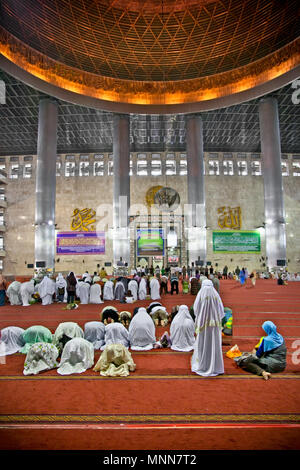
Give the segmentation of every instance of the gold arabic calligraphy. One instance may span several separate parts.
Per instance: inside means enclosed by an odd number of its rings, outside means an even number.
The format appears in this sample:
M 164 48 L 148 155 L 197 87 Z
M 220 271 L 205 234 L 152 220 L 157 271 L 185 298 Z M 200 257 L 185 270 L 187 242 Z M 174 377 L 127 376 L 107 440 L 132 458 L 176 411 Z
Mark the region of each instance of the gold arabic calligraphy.
M 73 219 L 71 225 L 71 230 L 74 231 L 78 230 L 89 231 L 95 231 L 95 226 L 90 224 L 92 224 L 97 220 L 93 217 L 95 217 L 96 213 L 94 210 L 86 208 L 81 210 L 80 211 L 77 207 L 73 212 L 73 216 L 72 214 Z
M 236 207 L 232 208 L 228 206 L 224 206 L 219 208 L 218 209 L 218 214 L 220 214 L 218 218 L 218 224 L 221 229 L 228 228 L 238 230 L 240 230 L 242 225 L 241 216 L 241 209 L 240 207 Z

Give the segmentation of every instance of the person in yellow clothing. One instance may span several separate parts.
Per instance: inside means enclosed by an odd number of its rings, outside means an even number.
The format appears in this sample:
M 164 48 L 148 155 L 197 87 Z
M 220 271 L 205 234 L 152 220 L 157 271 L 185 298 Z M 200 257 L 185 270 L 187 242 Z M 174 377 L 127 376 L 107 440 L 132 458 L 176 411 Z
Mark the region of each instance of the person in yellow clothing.
M 99 273 L 99 275 L 101 279 L 101 280 L 107 277 L 107 273 L 104 267 L 102 267 Z

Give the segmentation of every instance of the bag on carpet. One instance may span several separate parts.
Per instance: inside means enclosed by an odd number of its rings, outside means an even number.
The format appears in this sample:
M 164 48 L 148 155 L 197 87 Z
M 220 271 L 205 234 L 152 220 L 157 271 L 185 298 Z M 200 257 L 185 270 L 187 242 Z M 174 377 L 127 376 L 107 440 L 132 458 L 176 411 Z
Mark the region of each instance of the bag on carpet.
M 240 350 L 239 349 L 238 345 L 236 343 L 228 352 L 227 350 L 226 356 L 233 359 L 234 358 L 242 356 L 242 354 Z

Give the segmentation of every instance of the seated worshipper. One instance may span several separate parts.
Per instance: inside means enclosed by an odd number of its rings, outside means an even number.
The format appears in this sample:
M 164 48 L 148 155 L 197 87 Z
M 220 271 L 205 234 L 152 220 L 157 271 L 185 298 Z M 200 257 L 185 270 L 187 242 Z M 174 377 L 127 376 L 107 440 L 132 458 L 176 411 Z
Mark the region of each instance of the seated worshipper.
M 189 308 L 185 305 L 181 305 L 177 313 L 172 322 L 170 327 L 170 331 L 171 349 L 177 351 L 189 351 L 193 350 L 195 341 L 195 324 L 189 312 Z
M 90 287 L 91 287 L 89 283 L 84 281 L 80 281 L 77 283 L 76 290 L 76 294 L 79 298 L 80 299 L 80 303 L 85 305 L 89 303 L 90 291 Z
M 53 296 L 55 293 L 56 288 L 55 283 L 55 282 L 46 275 L 38 285 L 38 292 L 40 297 L 42 301 L 42 305 L 48 305 L 53 303 Z
M 25 344 L 24 338 L 23 337 L 24 329 L 15 326 L 11 326 L 5 328 L 1 330 L 0 337 L 0 356 L 4 356 L 13 354 L 20 351 Z M 1 359 L 0 362 L 1 365 Z
M 60 364 L 57 371 L 60 375 L 69 375 L 75 373 L 83 373 L 94 365 L 94 349 L 93 344 L 83 338 L 76 337 L 67 342 L 64 348 L 61 358 Z
M 112 280 L 110 279 L 105 282 L 103 290 L 103 300 L 114 300 L 114 284 Z
M 114 323 L 109 323 L 105 328 L 105 345 L 101 346 L 101 350 L 104 350 L 107 345 L 112 344 L 122 344 L 126 347 L 128 348 L 129 346 L 129 335 L 127 330 L 124 326 L 124 325 L 118 322 L 112 322 Z
M 276 373 L 284 371 L 286 367 L 286 358 L 287 350 L 284 339 L 277 331 L 275 324 L 271 321 L 265 321 L 262 326 L 263 329 L 268 335 L 262 338 L 253 350 L 251 354 L 242 355 L 241 357 L 237 357 L 235 360 L 238 366 L 247 371 L 262 377 L 266 380 L 270 379 L 272 373 Z
M 197 374 L 203 376 L 215 376 L 224 373 L 224 365 L 222 351 L 222 337 L 221 333 L 222 323 L 222 319 L 224 316 L 224 309 L 222 301 L 218 293 L 213 286 L 212 280 L 204 280 L 200 290 L 197 295 L 193 308 L 196 319 L 195 324 L 196 339 L 195 341 L 191 364 L 192 366 L 191 370 Z
M 123 283 L 121 280 L 121 278 L 118 278 L 116 283 L 115 288 L 114 299 L 119 301 L 123 303 L 124 301 L 125 303 L 125 288 Z
M 131 317 L 131 313 L 127 311 L 121 311 L 119 315 L 119 319 L 120 323 L 122 323 L 128 330 L 129 324 L 130 326 Z
M 155 277 L 153 277 L 150 282 L 150 296 L 152 300 L 160 299 L 160 284 L 157 278 Z
M 214 286 L 214 287 L 219 294 L 220 291 L 220 280 L 218 279 L 219 278 L 213 275 L 210 275 L 209 277 L 212 282 Z
M 139 282 L 138 294 L 139 300 L 145 300 L 147 295 L 147 283 L 145 278 L 142 272 L 140 283 Z
M 67 303 L 70 304 L 74 303 L 75 302 L 76 288 L 77 284 L 77 280 L 75 275 L 74 272 L 70 272 L 67 277 L 66 279 L 67 283 Z
M 20 293 L 22 301 L 22 305 L 25 306 L 29 306 L 30 304 L 29 302 L 33 295 L 35 291 L 35 282 L 33 279 L 29 281 L 22 283 L 20 289 Z
M 53 337 L 51 331 L 47 328 L 43 326 L 39 325 L 34 325 L 25 330 L 23 334 L 23 339 L 25 344 L 19 352 L 23 354 L 27 354 L 30 348 L 33 344 L 43 342 L 48 343 L 52 343 Z
M 182 282 L 182 290 L 183 294 L 188 294 L 189 292 L 189 282 L 184 278 Z
M 112 322 L 118 322 L 119 320 L 119 316 L 118 312 L 116 308 L 112 306 L 106 306 L 102 311 L 100 315 L 100 321 L 101 321 L 106 325 Z
M 170 320 L 171 324 L 173 320 L 177 314 L 179 309 L 179 305 L 175 305 L 177 306 L 173 306 L 171 310 Z
M 6 293 L 8 298 L 11 305 L 22 305 L 21 295 L 20 293 L 21 283 L 17 281 L 13 281 L 8 287 Z
M 136 366 L 129 351 L 124 345 L 120 344 L 112 344 L 107 346 L 101 355 L 97 363 L 93 369 L 93 371 L 98 372 L 100 371 L 100 375 L 105 376 L 129 376 L 129 371 L 133 372 L 136 368 Z
M 165 326 L 168 324 L 168 314 L 165 307 L 161 306 L 155 306 L 151 309 L 150 314 L 155 325 L 158 326 L 158 325 Z
M 138 286 L 139 288 L 137 281 L 133 279 L 131 279 L 128 284 L 128 291 L 129 289 L 131 293 L 134 300 L 136 301 L 138 298 Z
M 56 279 L 56 296 L 57 300 L 59 303 L 64 302 L 65 295 L 67 291 L 67 282 L 64 278 L 62 274 L 63 273 L 59 273 Z
M 103 322 L 93 321 L 85 323 L 84 328 L 84 338 L 88 341 L 93 344 L 94 350 L 98 350 L 103 346 L 105 342 L 104 337 L 105 339 L 105 326 Z
M 224 309 L 224 313 L 225 315 L 222 320 L 222 331 L 224 334 L 225 335 L 232 335 L 232 325 L 233 321 L 232 310 L 229 308 L 225 307 Z
M 90 303 L 93 304 L 99 304 L 103 303 L 102 299 L 101 298 L 101 286 L 97 283 L 95 283 L 90 286 Z
M 75 337 L 79 337 L 83 338 L 84 334 L 82 329 L 77 323 L 73 322 L 64 322 L 59 324 L 53 336 L 53 342 L 58 349 L 61 355 L 66 343 Z
M 59 351 L 55 345 L 48 343 L 40 342 L 32 345 L 29 350 L 26 357 L 24 364 L 23 375 L 36 375 L 40 372 L 46 370 L 57 368 L 59 364 L 57 360 L 59 355 Z
M 128 290 L 127 295 L 125 297 L 125 302 L 128 303 L 134 303 L 135 301 L 134 296 L 133 298 L 132 294 L 130 290 Z
M 151 314 L 152 309 L 157 306 L 161 306 L 163 305 L 159 302 L 153 302 L 147 307 L 146 311 L 147 309 L 147 313 Z
M 199 280 L 195 277 L 191 277 L 190 282 L 190 293 L 193 295 L 197 295 L 200 288 Z
M 133 350 L 151 350 L 156 342 L 155 331 L 155 326 L 150 316 L 147 312 L 145 308 L 141 307 L 138 311 L 133 317 L 130 323 L 129 328 L 129 336 L 130 348 Z

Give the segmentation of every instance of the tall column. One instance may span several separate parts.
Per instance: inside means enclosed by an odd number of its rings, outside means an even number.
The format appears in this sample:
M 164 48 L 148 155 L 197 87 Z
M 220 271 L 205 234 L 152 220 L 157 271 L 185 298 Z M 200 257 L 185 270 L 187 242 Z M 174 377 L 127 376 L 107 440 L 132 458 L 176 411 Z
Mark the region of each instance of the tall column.
M 191 115 L 187 117 L 186 135 L 187 147 L 187 176 L 188 198 L 188 213 L 185 218 L 187 230 L 187 241 L 189 260 L 189 264 L 197 261 L 199 257 L 202 262 L 206 263 L 206 211 L 205 198 L 204 175 L 203 129 L 203 125 L 201 116 L 197 115 Z
M 114 183 L 113 216 L 114 224 L 114 240 L 113 244 L 114 260 L 114 265 L 122 258 L 122 262 L 130 264 L 130 245 L 129 222 L 130 194 L 130 178 L 129 174 L 130 168 L 130 120 L 129 115 L 115 114 L 113 121 L 113 165 Z
M 259 106 L 260 132 L 261 142 L 261 149 L 263 156 L 264 199 L 265 220 L 266 242 L 266 256 L 268 257 L 267 264 L 270 269 L 277 267 L 277 260 L 286 260 L 286 245 L 285 214 L 283 196 L 283 186 L 282 177 L 280 136 L 277 99 L 273 98 L 261 99 Z
M 55 211 L 56 189 L 57 126 L 58 115 L 57 102 L 49 98 L 40 100 L 39 107 L 37 153 L 36 184 L 35 237 L 35 262 L 46 262 L 46 268 L 54 269 L 55 261 Z

